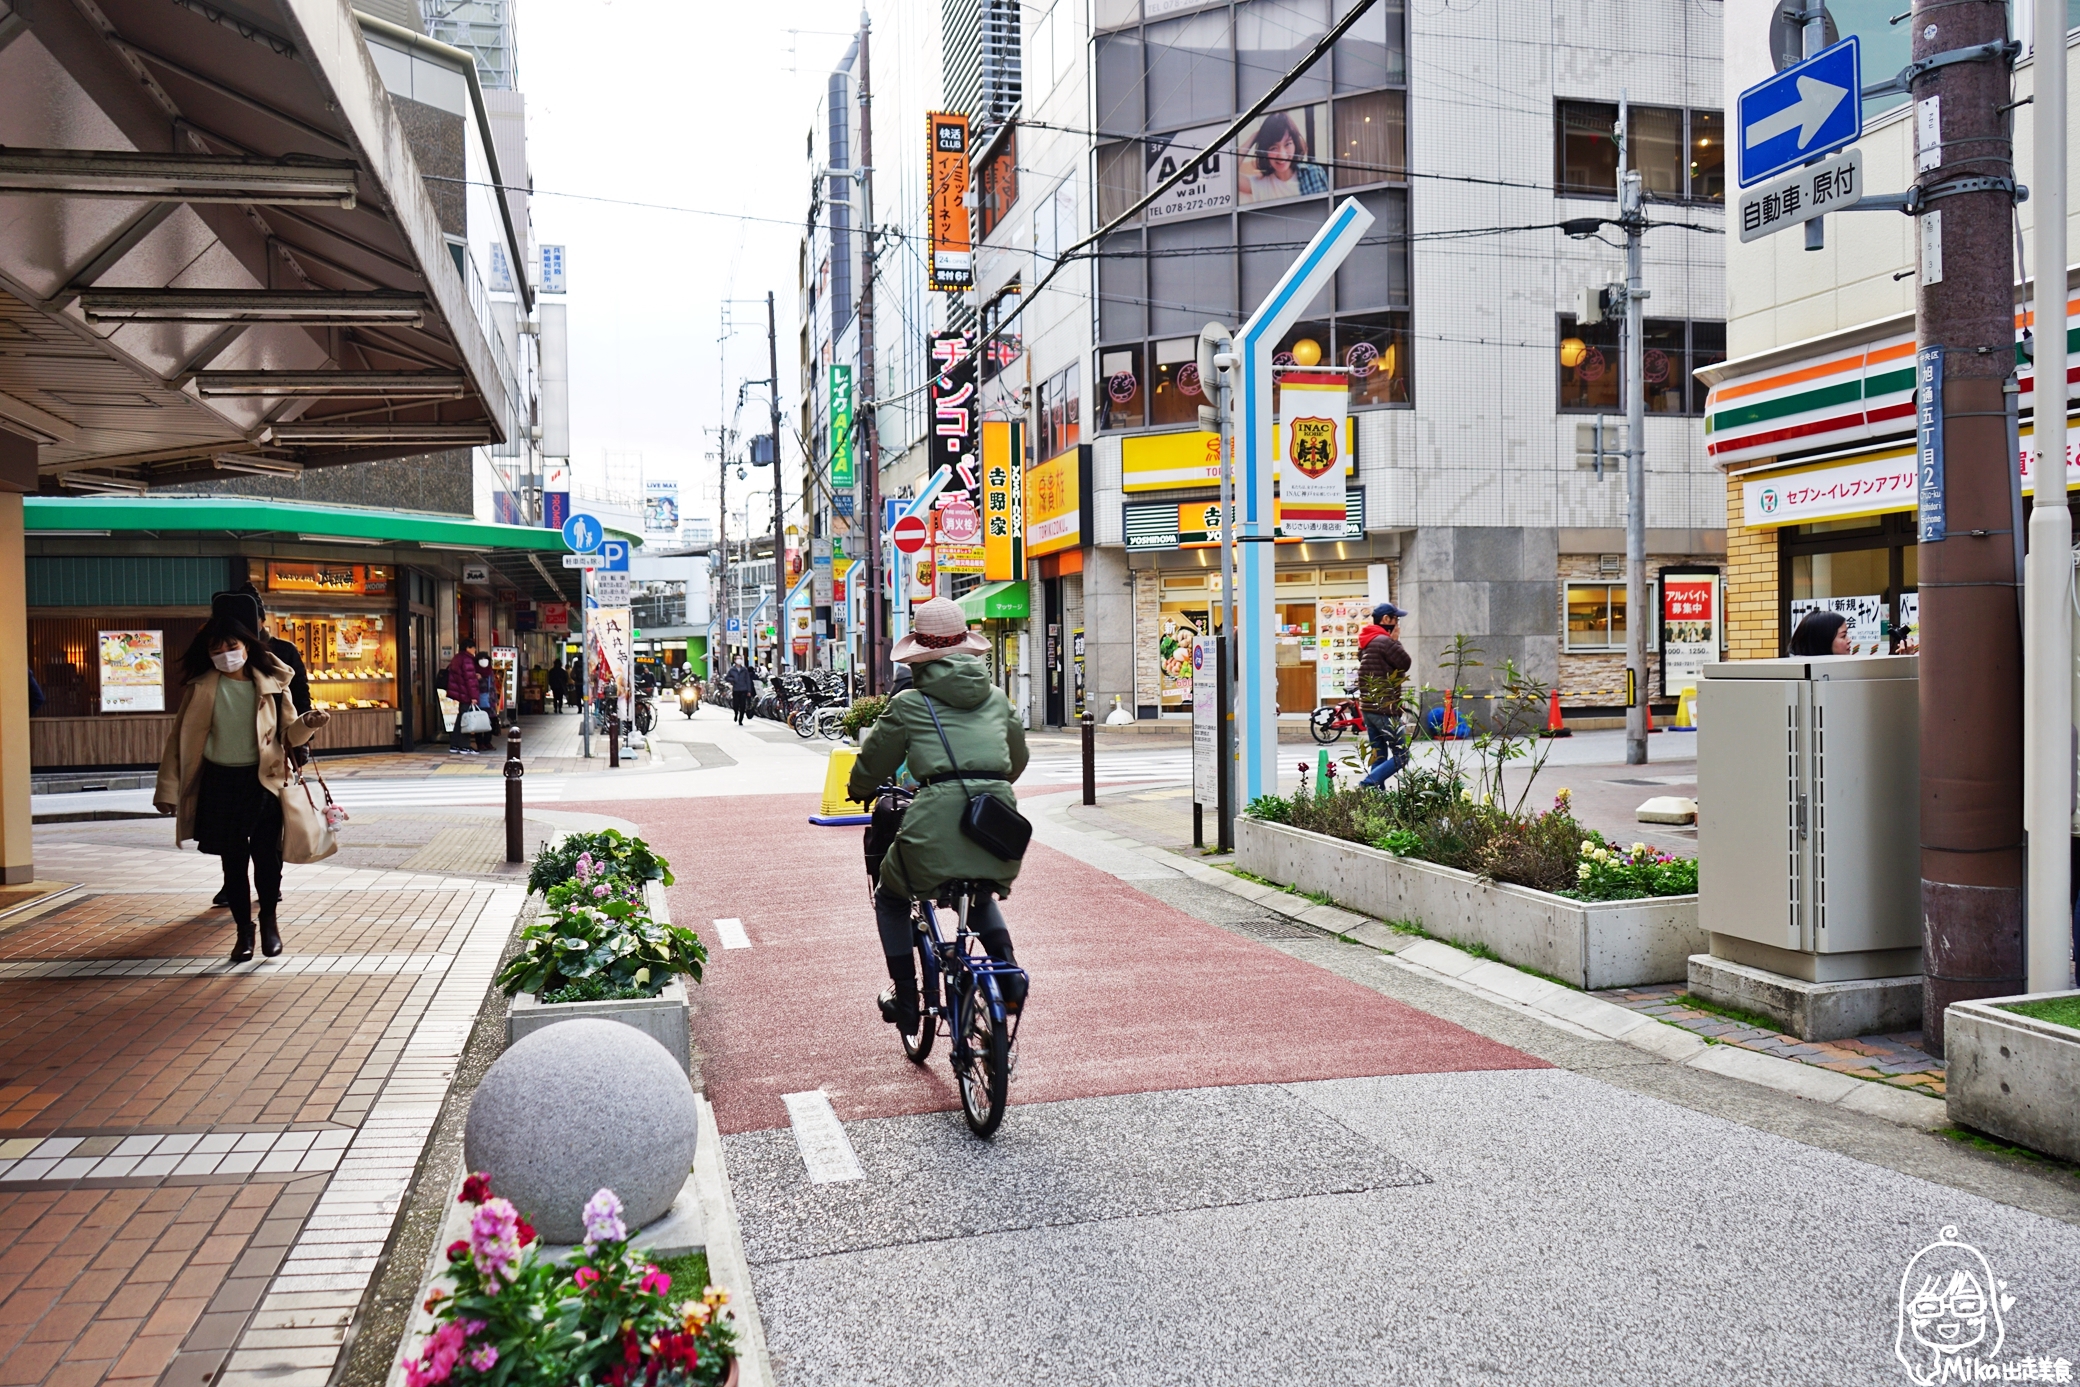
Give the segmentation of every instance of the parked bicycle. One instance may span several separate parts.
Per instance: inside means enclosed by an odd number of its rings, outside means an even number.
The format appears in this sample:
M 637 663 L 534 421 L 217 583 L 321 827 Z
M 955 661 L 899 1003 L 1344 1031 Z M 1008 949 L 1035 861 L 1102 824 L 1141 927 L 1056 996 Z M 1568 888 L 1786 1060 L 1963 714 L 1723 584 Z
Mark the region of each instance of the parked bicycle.
M 931 898 L 912 902 L 913 939 L 919 966 L 920 1019 L 914 1034 L 899 1033 L 906 1058 L 918 1065 L 926 1063 L 941 1032 L 950 1038 L 949 1060 L 961 1097 L 964 1120 L 977 1137 L 989 1138 L 1000 1127 L 1008 1100 L 1008 1084 L 1016 1065 L 1016 1040 L 1024 1006 L 1007 1007 L 1006 991 L 1029 998 L 1029 976 L 1015 964 L 991 959 L 970 924 L 997 890 L 991 882 L 954 880 L 943 883 Z M 898 813 L 907 809 L 913 792 L 886 784 L 875 793 L 875 803 L 891 799 Z M 947 934 L 940 912 L 949 911 L 953 932 Z M 875 878 L 869 873 L 870 900 Z
M 1346 731 L 1353 731 L 1362 736 L 1365 730 L 1361 708 L 1355 696 L 1356 683 L 1345 683 L 1345 691 L 1348 696 L 1333 704 L 1317 708 L 1310 716 L 1310 730 L 1316 742 L 1323 745 L 1330 745 L 1340 740 Z

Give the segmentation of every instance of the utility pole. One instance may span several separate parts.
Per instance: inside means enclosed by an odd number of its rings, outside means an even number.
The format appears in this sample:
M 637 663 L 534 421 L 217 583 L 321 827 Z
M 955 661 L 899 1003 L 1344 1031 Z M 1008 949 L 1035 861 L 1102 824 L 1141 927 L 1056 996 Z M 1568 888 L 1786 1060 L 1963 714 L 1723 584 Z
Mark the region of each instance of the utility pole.
M 859 132 L 856 177 L 864 242 L 859 307 L 860 394 L 859 415 L 862 448 L 866 583 L 866 692 L 879 693 L 888 661 L 887 624 L 883 606 L 881 507 L 878 490 L 879 454 L 876 399 L 878 395 L 874 330 L 876 251 L 872 182 L 873 168 L 870 63 L 871 18 L 863 8 L 860 21 L 858 103 Z M 906 595 L 897 592 L 894 600 L 903 601 Z
M 2012 218 L 2015 204 L 2006 6 L 1914 0 L 1910 22 L 1914 62 L 1945 54 L 1951 61 L 1919 71 L 1910 82 L 1917 131 L 1918 337 L 1923 372 L 1931 371 L 1941 423 L 1928 420 L 1941 481 L 1931 488 L 1926 457 L 1920 521 L 1920 849 L 1925 1044 L 1942 1054 L 1944 1010 L 1954 1002 L 2024 990 L 2023 665 L 2018 601 L 2018 464 L 2009 444 L 2005 385 L 2014 369 Z M 2039 303 L 2058 303 L 2038 379 L 2038 427 L 2059 416 L 2064 373 L 2063 248 L 2058 264 L 2039 264 Z M 2064 501 L 2063 464 L 2048 457 L 2037 486 Z M 2064 7 L 2038 7 L 2057 16 L 2038 47 L 2063 47 Z M 1985 48 L 1960 62 L 1962 49 Z
M 724 426 L 718 425 L 716 429 L 716 456 L 718 464 L 718 510 L 716 551 L 720 557 L 719 592 L 724 613 L 719 642 L 724 657 L 730 650 L 729 620 L 734 616 L 730 584 L 730 567 L 727 532 L 727 486 L 729 459 Z M 711 678 L 717 673 L 715 656 L 711 651 L 709 665 Z
M 2030 182 L 2035 221 L 2035 491 L 2028 536 L 2026 597 L 2025 734 L 2027 759 L 2025 825 L 2031 846 L 2027 869 L 2027 991 L 2065 991 L 2073 985 L 2069 959 L 2070 839 L 2073 810 L 2072 626 L 2067 601 L 2073 538 L 2066 483 L 2067 158 L 2065 0 L 2036 0 L 2033 109 L 2035 166 Z
M 1643 305 L 1648 293 L 1643 286 L 1642 245 L 1644 226 L 1642 177 L 1638 171 L 1629 168 L 1629 97 L 1621 97 L 1617 136 L 1620 153 L 1620 223 L 1626 234 L 1626 296 L 1621 376 L 1626 394 L 1627 426 L 1627 582 L 1626 667 L 1627 671 L 1626 764 L 1637 765 L 1648 763 L 1646 634 L 1656 614 L 1648 611 L 1645 538 Z
M 774 668 L 776 675 L 791 666 L 791 610 L 787 603 L 787 581 L 784 559 L 784 504 L 780 441 L 780 409 L 777 381 L 777 344 L 774 294 L 770 290 L 766 296 L 769 350 L 769 376 L 768 380 L 771 456 L 774 472 L 774 564 L 776 595 L 781 604 L 776 620 Z
M 1802 57 L 1809 59 L 1823 51 L 1827 45 L 1825 36 L 1827 15 L 1824 0 L 1810 0 L 1809 7 L 1804 11 L 1802 30 Z M 1824 217 L 1814 217 L 1804 224 L 1805 248 L 1809 253 L 1825 249 Z

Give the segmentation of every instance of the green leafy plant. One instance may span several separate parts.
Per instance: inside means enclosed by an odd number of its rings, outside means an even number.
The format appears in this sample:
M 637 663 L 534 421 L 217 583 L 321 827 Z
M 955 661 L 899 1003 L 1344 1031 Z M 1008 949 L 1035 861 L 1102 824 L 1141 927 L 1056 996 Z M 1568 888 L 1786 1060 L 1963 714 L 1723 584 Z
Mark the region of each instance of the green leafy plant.
M 2043 1021 L 2080 1030 L 2080 995 L 2027 1002 L 2002 1004 L 2002 1009 Z
M 572 833 L 553 845 L 545 845 L 537 854 L 530 868 L 529 891 L 545 893 L 577 876 L 581 860 L 585 863 L 587 877 L 599 872 L 637 883 L 655 879 L 667 887 L 675 883 L 666 859 L 656 853 L 644 840 L 610 829 L 592 833 Z
M 856 740 L 862 736 L 866 728 L 878 720 L 889 704 L 889 696 L 870 695 L 856 698 L 841 717 L 841 728 L 846 735 Z
M 592 868 L 589 857 L 580 857 L 576 877 L 548 889 L 543 910 L 522 930 L 520 950 L 499 973 L 497 982 L 509 996 L 524 991 L 546 999 L 576 985 L 593 984 L 623 996 L 655 996 L 675 973 L 700 981 L 707 954 L 694 931 L 651 918 L 640 883 Z
M 646 983 L 623 987 L 612 982 L 602 975 L 595 974 L 540 995 L 538 1001 L 547 1004 L 555 1004 L 638 999 L 656 995 L 657 990 Z
M 1698 867 L 1695 859 L 1675 857 L 1638 841 L 1626 848 L 1611 848 L 1597 834 L 1581 843 L 1576 886 L 1558 893 L 1590 902 L 1692 894 L 1698 891 Z
M 1409 856 L 1419 853 L 1423 845 L 1422 836 L 1411 829 L 1395 828 L 1377 838 L 1372 846 L 1399 856 Z

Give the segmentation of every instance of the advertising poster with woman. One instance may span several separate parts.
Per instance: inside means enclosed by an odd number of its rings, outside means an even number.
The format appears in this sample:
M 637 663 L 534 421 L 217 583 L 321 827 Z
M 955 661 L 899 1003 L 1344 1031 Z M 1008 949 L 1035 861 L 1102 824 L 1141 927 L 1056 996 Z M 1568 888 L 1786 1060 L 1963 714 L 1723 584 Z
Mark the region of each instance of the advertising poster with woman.
M 1238 202 L 1245 206 L 1329 193 L 1331 184 L 1327 169 L 1315 159 L 1328 134 L 1328 105 L 1323 103 L 1268 113 L 1243 129 L 1239 141 Z

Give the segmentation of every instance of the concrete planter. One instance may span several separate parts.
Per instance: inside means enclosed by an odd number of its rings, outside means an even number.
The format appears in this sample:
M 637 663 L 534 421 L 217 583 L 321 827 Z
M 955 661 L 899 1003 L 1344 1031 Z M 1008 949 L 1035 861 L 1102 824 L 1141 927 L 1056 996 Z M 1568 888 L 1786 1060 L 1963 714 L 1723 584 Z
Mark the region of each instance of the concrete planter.
M 656 997 L 626 1000 L 544 1004 L 532 993 L 515 993 L 507 1018 L 505 1043 L 508 1047 L 532 1032 L 560 1022 L 579 1019 L 606 1019 L 634 1027 L 656 1040 L 674 1056 L 683 1071 L 691 1072 L 689 1020 L 690 1001 L 685 977 L 675 975 Z M 645 885 L 645 899 L 653 919 L 669 922 L 671 918 L 664 888 L 653 880 Z
M 2052 992 L 1952 1004 L 1945 1012 L 1946 1102 L 1951 1121 L 2065 1160 L 2080 1162 L 2080 1030 L 2004 1010 L 1999 1004 L 2077 996 L 2074 992 Z
M 1707 949 L 1695 895 L 1612 902 L 1582 903 L 1520 886 L 1490 882 L 1466 872 L 1405 858 L 1333 837 L 1240 816 L 1236 821 L 1236 867 L 1309 893 L 1324 893 L 1340 905 L 1389 921 L 1410 921 L 1443 938 L 1485 946 L 1504 962 L 1535 970 L 1588 990 L 1686 980 L 1689 955 Z

